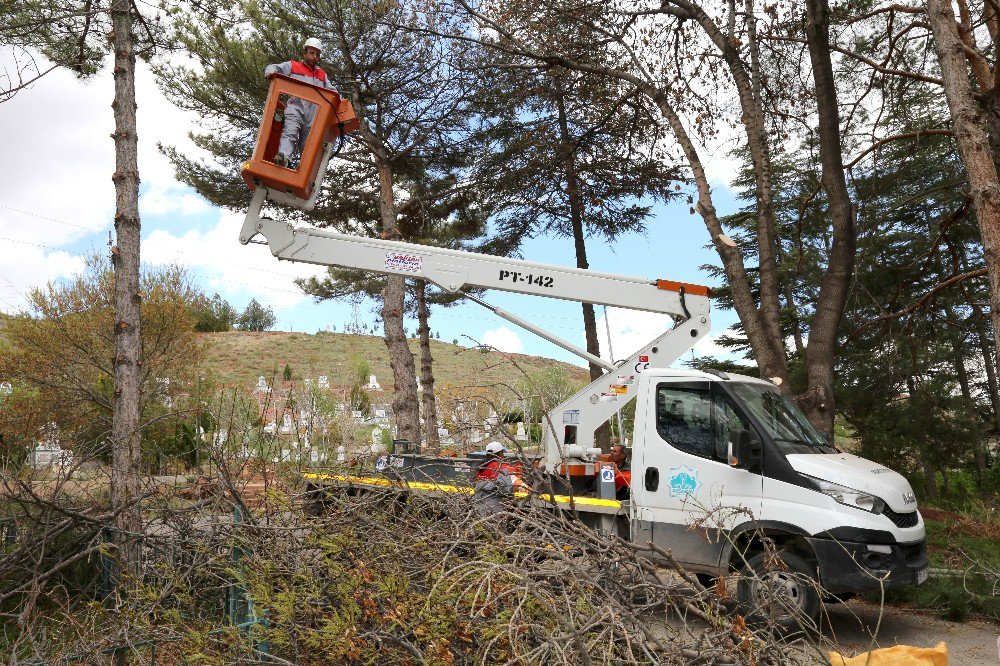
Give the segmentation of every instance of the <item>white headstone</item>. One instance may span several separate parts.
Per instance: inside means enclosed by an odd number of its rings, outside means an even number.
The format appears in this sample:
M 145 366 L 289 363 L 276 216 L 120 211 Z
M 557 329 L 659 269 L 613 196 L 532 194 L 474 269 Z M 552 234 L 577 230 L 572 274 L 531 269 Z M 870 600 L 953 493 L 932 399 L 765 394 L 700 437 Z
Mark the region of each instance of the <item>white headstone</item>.
M 303 409 L 300 412 L 299 419 L 300 425 L 304 426 L 308 424 L 310 416 L 307 410 Z
M 265 392 L 270 392 L 270 388 L 267 384 L 266 380 L 264 376 L 259 376 L 256 388 L 257 390 Z
M 318 388 L 324 389 L 329 388 L 328 376 L 323 375 L 319 376 L 317 384 Z
M 3 381 L 5 382 L 0 383 L 0 394 L 10 395 L 12 392 L 12 383 L 8 381 Z
M 443 427 L 439 427 L 437 430 L 438 434 L 439 437 L 444 438 L 449 437 L 450 433 L 448 429 Z
M 374 428 L 371 434 L 372 442 L 373 447 L 381 444 L 382 440 L 382 430 L 379 428 Z
M 382 390 L 377 380 L 376 375 L 370 375 L 369 379 L 369 383 L 367 387 L 368 390 L 378 391 Z
M 344 445 L 337 446 L 337 462 L 346 462 L 346 451 Z
M 359 421 L 363 419 L 363 415 L 362 411 L 358 410 L 352 410 L 352 418 Z
M 479 429 L 472 429 L 470 433 L 470 440 L 473 444 L 482 441 L 483 437 Z
M 283 415 L 283 420 L 281 430 L 282 433 L 290 433 L 292 428 L 292 419 L 291 415 L 287 413 Z
M 384 409 L 376 409 L 374 412 L 376 418 L 382 419 L 387 418 L 387 411 Z
M 272 419 L 264 428 L 264 432 L 271 435 L 275 434 L 277 431 L 277 426 L 276 422 Z
M 70 466 L 74 459 L 71 451 L 62 450 L 58 442 L 58 432 L 51 429 L 54 424 L 49 424 L 43 431 L 43 438 L 37 444 L 31 454 L 29 463 L 36 467 Z
M 227 429 L 220 428 L 214 435 L 214 444 L 218 446 L 225 444 L 228 439 L 228 433 Z
M 515 441 L 527 441 L 528 438 L 525 429 L 524 423 L 520 421 L 517 424 L 517 429 L 515 437 Z

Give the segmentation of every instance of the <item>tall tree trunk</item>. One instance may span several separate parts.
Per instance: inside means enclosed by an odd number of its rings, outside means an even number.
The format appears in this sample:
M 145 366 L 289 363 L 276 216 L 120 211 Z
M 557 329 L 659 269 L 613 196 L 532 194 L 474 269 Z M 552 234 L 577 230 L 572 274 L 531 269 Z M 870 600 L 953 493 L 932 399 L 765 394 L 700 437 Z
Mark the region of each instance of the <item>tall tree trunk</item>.
M 987 380 L 987 388 L 993 412 L 996 434 L 1000 436 L 1000 387 L 998 383 L 995 361 L 996 357 L 994 350 L 990 348 L 988 333 L 980 322 L 975 328 Z M 979 317 L 986 316 L 980 312 Z
M 952 348 L 952 357 L 963 401 L 963 409 L 968 417 L 974 419 L 976 418 L 976 403 L 973 397 L 970 378 L 965 364 L 964 351 L 966 347 L 965 340 L 962 336 L 959 329 L 960 323 L 952 305 L 948 305 L 944 308 L 949 330 L 949 338 Z M 985 451 L 982 445 L 982 439 L 977 434 L 971 443 L 976 469 L 977 483 L 982 484 L 986 467 Z
M 976 100 L 969 78 L 964 49 L 955 17 L 951 0 L 927 0 L 927 15 L 934 37 L 946 98 L 952 119 L 954 137 L 968 175 L 972 199 L 979 225 L 990 287 L 990 314 L 996 348 L 1000 350 L 1000 178 L 990 145 L 986 117 Z
M 1000 387 L 997 376 L 995 347 L 991 347 L 991 337 L 986 329 L 987 317 L 967 282 L 963 281 L 961 285 L 966 302 L 973 311 L 972 319 L 974 332 L 982 357 L 987 383 L 987 390 L 993 412 L 993 422 L 996 434 L 1000 436 Z M 959 245 L 957 249 L 958 255 L 958 261 L 955 266 L 956 271 L 968 271 L 969 267 L 964 246 Z
M 759 306 L 753 327 L 746 329 L 747 320 L 740 316 L 749 337 L 756 328 L 764 336 L 753 345 L 755 358 L 765 377 L 778 377 L 783 391 L 789 391 L 787 367 L 783 337 L 780 326 L 780 288 L 777 267 L 777 239 L 773 201 L 773 186 L 769 139 L 762 99 L 762 90 L 754 4 L 753 0 L 745 0 L 742 14 L 746 20 L 750 70 L 739 48 L 740 38 L 718 25 L 700 4 L 691 0 L 671 0 L 670 3 L 686 11 L 701 27 L 718 51 L 734 81 L 742 113 L 741 120 L 746 138 L 748 151 L 754 170 L 757 211 L 757 235 L 759 298 Z M 769 348 L 760 358 L 756 354 L 765 346 Z M 735 3 L 730 3 L 730 13 L 736 12 Z M 730 25 L 736 20 L 732 14 Z M 716 240 L 717 250 L 721 244 Z
M 400 276 L 388 276 L 382 292 L 383 304 L 381 312 L 384 330 L 384 340 L 387 347 L 394 380 L 394 394 L 391 404 L 400 438 L 416 443 L 420 441 L 419 407 L 417 397 L 415 366 L 414 358 L 409 347 L 403 323 L 405 288 L 404 278 Z M 393 173 L 387 158 L 376 147 L 376 162 L 380 184 L 380 210 L 383 235 L 391 239 L 398 235 L 398 222 L 393 187 Z
M 560 143 L 565 153 L 563 162 L 566 180 L 577 268 L 589 269 L 584 232 L 584 212 L 575 159 L 575 142 L 570 133 L 565 108 L 563 93 L 559 91 L 557 95 L 557 104 L 561 137 Z M 600 357 L 600 346 L 597 331 L 594 305 L 584 302 L 582 306 L 587 352 Z M 610 451 L 610 423 L 606 422 L 594 431 L 594 446 L 606 453 Z M 589 369 L 591 380 L 596 380 L 605 374 L 605 369 L 591 362 Z
M 930 462 L 924 461 L 922 466 L 924 478 L 925 488 L 928 498 L 932 500 L 940 500 L 940 490 L 936 482 L 936 476 L 934 467 Z
M 419 282 L 416 286 L 416 292 L 418 319 L 418 335 L 420 343 L 421 373 L 420 377 L 422 390 L 421 403 L 424 426 L 424 440 L 428 449 L 434 453 L 440 452 L 440 444 L 437 423 L 436 401 L 434 388 L 435 382 L 433 371 L 433 362 L 430 343 L 429 310 L 426 299 L 427 282 Z
M 808 388 L 798 401 L 812 422 L 825 431 L 832 441 L 836 409 L 834 391 L 834 364 L 838 331 L 846 303 L 855 260 L 856 242 L 853 206 L 844 176 L 838 102 L 829 46 L 829 8 L 826 0 L 807 0 L 806 5 L 806 31 L 817 101 L 819 150 L 822 167 L 822 185 L 826 193 L 833 234 L 833 242 L 828 255 L 827 268 L 823 276 L 811 325 L 806 353 Z
M 113 31 L 111 36 L 114 53 L 114 110 L 116 170 L 112 178 L 116 192 L 115 228 L 117 244 L 112 253 L 115 278 L 114 291 L 115 328 L 114 389 L 111 441 L 112 464 L 111 477 L 112 506 L 116 514 L 114 540 L 122 573 L 138 578 L 140 565 L 140 543 L 137 537 L 142 529 L 139 477 L 140 453 L 140 370 L 142 361 L 140 307 L 140 252 L 139 181 L 137 158 L 135 71 L 132 32 L 132 4 L 127 0 L 114 0 L 111 9 Z

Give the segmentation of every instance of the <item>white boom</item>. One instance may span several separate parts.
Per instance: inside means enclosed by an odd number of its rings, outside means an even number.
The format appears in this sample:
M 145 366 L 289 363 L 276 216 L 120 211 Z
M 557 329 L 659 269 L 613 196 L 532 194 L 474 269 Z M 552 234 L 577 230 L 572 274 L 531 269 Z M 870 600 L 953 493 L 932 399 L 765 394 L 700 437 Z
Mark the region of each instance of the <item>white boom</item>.
M 648 368 L 668 367 L 710 330 L 708 289 L 695 285 L 618 275 L 423 245 L 354 236 L 290 225 L 259 216 L 265 196 L 259 188 L 240 234 L 240 242 L 247 245 L 256 234 L 264 235 L 273 255 L 279 259 L 424 279 L 447 291 L 462 294 L 511 321 L 609 371 L 550 412 L 543 426 L 544 465 L 551 470 L 574 460 L 592 461 L 597 452 L 593 447 L 594 431 L 635 396 L 637 375 Z M 462 291 L 469 288 L 491 289 L 672 315 L 678 324 L 615 366 L 506 311 L 490 305 Z

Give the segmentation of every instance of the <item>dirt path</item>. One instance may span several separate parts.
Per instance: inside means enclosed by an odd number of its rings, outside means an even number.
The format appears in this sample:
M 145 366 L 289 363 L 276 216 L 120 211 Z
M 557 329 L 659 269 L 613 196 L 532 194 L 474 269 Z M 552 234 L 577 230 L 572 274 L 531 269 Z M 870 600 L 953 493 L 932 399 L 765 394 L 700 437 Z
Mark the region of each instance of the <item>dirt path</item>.
M 872 649 L 902 644 L 920 647 L 934 647 L 940 640 L 947 643 L 950 666 L 1000 666 L 997 642 L 1000 635 L 1000 625 L 980 620 L 953 622 L 943 620 L 933 614 L 889 606 L 885 607 L 879 626 L 879 607 L 875 604 L 855 600 L 842 604 L 826 606 L 831 621 L 825 630 L 832 646 L 847 657 Z M 878 625 L 878 636 L 874 643 L 871 634 Z

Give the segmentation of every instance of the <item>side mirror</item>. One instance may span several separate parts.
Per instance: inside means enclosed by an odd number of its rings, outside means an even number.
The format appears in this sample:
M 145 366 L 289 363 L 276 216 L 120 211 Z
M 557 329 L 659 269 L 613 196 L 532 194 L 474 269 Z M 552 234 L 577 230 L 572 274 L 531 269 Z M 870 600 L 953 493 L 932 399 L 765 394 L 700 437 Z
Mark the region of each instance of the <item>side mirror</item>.
M 762 445 L 760 441 L 752 438 L 750 431 L 745 429 L 741 429 L 731 432 L 729 442 L 728 461 L 731 466 L 752 471 L 759 469 L 762 461 Z

